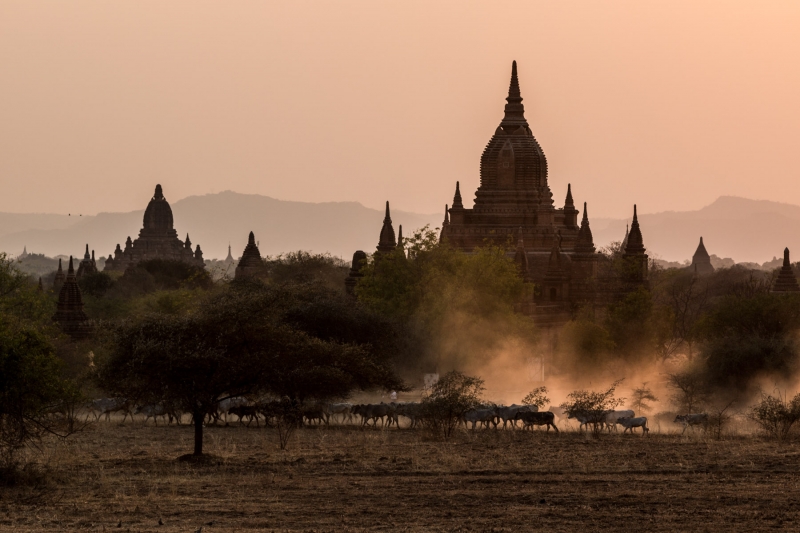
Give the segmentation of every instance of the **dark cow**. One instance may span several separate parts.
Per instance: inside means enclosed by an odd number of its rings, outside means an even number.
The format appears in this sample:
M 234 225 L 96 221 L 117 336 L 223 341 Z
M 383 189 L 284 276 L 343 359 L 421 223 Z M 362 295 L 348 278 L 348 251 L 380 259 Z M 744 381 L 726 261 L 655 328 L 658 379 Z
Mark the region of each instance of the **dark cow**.
M 523 423 L 523 428 L 529 428 L 533 429 L 533 426 L 547 426 L 547 431 L 549 432 L 551 426 L 557 433 L 559 431 L 554 422 L 554 413 L 548 411 L 546 412 L 527 412 L 523 411 L 518 413 L 514 416 L 514 420 L 521 420 Z

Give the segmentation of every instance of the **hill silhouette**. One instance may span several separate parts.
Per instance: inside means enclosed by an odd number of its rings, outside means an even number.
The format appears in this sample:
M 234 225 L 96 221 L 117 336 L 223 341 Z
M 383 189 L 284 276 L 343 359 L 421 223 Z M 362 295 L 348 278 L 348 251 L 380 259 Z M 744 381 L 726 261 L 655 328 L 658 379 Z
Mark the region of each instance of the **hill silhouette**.
M 264 196 L 227 192 L 189 197 L 172 203 L 176 230 L 182 238 L 189 233 L 193 243 L 201 245 L 206 258 L 225 258 L 229 241 L 235 258 L 244 250 L 249 231 L 254 231 L 263 255 L 273 255 L 301 249 L 316 252 L 327 252 L 348 259 L 357 248 L 371 253 L 376 246 L 384 214 L 382 210 L 368 208 L 356 202 L 311 203 L 280 200 Z M 732 258 L 737 262 L 764 262 L 781 255 L 784 246 L 796 251 L 795 259 L 800 259 L 800 234 L 794 230 L 800 220 L 800 206 L 776 202 L 724 196 L 700 210 L 639 214 L 647 252 L 669 261 L 683 261 L 691 258 L 701 235 L 710 254 Z M 60 254 L 82 256 L 86 242 L 97 252 L 98 258 L 112 253 L 117 243 L 123 244 L 128 235 L 135 238 L 142 225 L 143 210 L 124 213 L 101 213 L 95 216 L 69 217 L 64 215 L 0 213 L 0 249 L 16 256 L 26 245 L 28 251 L 54 256 Z M 596 246 L 601 247 L 623 238 L 627 221 L 622 219 L 592 218 L 591 224 Z M 442 214 L 422 214 L 393 210 L 392 217 L 395 227 L 402 223 L 406 235 L 426 224 L 436 227 L 442 223 Z

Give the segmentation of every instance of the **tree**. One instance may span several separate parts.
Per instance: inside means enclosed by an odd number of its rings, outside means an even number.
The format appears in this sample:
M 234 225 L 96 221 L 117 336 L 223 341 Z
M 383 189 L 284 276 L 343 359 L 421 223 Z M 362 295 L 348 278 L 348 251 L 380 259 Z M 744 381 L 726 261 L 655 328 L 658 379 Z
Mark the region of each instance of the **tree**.
M 468 376 L 458 371 L 450 371 L 444 375 L 434 384 L 429 393 L 421 402 L 421 411 L 426 422 L 447 441 L 462 419 L 466 412 L 476 408 L 481 404 L 481 395 L 485 389 L 482 378 Z
M 194 456 L 203 455 L 203 419 L 225 398 L 269 393 L 296 401 L 345 397 L 353 390 L 382 386 L 404 390 L 404 384 L 394 373 L 389 362 L 371 344 L 355 342 L 360 337 L 344 326 L 339 335 L 330 334 L 325 339 L 313 334 L 312 327 L 332 318 L 317 309 L 323 303 L 307 298 L 314 288 L 292 286 L 276 287 L 253 281 L 231 283 L 226 289 L 209 296 L 196 311 L 183 315 L 152 314 L 139 321 L 123 323 L 112 331 L 110 356 L 102 366 L 98 377 L 102 387 L 110 393 L 144 403 L 166 402 L 191 413 L 195 431 Z M 332 292 L 321 289 L 318 295 L 323 294 L 334 297 Z
M 668 374 L 668 384 L 673 390 L 672 401 L 679 411 L 689 414 L 695 413 L 706 403 L 708 396 L 707 385 L 703 376 L 697 369 L 688 369 L 683 371 Z
M 792 428 L 800 419 L 800 394 L 795 395 L 791 401 L 779 394 L 776 397 L 762 393 L 760 402 L 751 408 L 749 417 L 760 426 L 763 431 L 769 436 L 781 442 L 787 439 Z
M 527 395 L 522 400 L 522 405 L 534 405 L 541 409 L 546 405 L 550 403 L 550 399 L 546 396 L 548 392 L 546 386 L 542 386 L 534 389 Z
M 626 359 L 638 358 L 651 352 L 655 345 L 654 338 L 654 328 L 651 320 L 653 308 L 651 293 L 641 286 L 637 290 L 627 293 L 621 300 L 610 305 L 608 311 L 605 327 L 609 333 L 617 351 Z
M 74 429 L 64 417 L 64 404 L 72 399 L 78 393 L 73 384 L 61 377 L 60 364 L 50 343 L 42 334 L 29 327 L 15 327 L 0 318 L 0 460 L 6 470 L 16 468 L 15 452 L 28 443 L 34 442 L 46 435 L 66 436 Z
M 640 387 L 633 389 L 631 396 L 631 405 L 637 413 L 641 412 L 643 413 L 648 412 L 651 408 L 650 402 L 657 402 L 658 398 L 653 393 L 649 387 L 647 382 L 643 382 Z
M 531 318 L 514 312 L 516 304 L 532 297 L 533 285 L 523 282 L 513 261 L 508 257 L 506 248 L 495 246 L 480 247 L 468 254 L 455 249 L 446 242 L 439 242 L 438 235 L 426 227 L 404 240 L 407 257 L 400 249 L 391 254 L 372 258 L 362 270 L 364 277 L 359 280 L 355 290 L 358 300 L 371 309 L 402 324 L 414 358 L 407 358 L 404 364 L 415 371 L 424 365 L 433 370 L 441 367 L 462 368 L 476 357 L 484 357 L 511 340 L 532 341 L 535 333 Z
M 569 393 L 567 402 L 562 403 L 560 407 L 568 414 L 570 418 L 577 418 L 582 419 L 592 427 L 593 434 L 597 438 L 601 432 L 607 411 L 613 410 L 624 402 L 624 398 L 615 398 L 615 392 L 622 380 L 617 380 L 607 390 L 600 392 L 595 391 L 579 390 Z

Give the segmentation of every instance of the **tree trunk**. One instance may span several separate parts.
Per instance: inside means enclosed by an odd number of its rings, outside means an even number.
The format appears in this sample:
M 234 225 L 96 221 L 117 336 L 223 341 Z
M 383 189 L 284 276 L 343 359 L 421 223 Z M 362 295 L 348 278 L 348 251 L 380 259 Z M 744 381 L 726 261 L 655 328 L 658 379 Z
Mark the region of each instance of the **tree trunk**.
M 198 411 L 193 412 L 194 432 L 194 455 L 199 456 L 203 454 L 202 447 L 203 449 L 203 424 L 205 417 L 205 413 Z

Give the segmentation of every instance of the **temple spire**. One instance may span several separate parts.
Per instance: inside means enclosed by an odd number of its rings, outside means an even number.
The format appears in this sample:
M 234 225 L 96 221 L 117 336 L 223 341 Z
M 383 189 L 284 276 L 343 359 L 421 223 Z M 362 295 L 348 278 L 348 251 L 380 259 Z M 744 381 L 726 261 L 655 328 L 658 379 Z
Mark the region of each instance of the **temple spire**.
M 449 217 L 449 209 L 447 203 L 445 206 L 445 215 L 443 223 L 443 225 L 449 225 L 450 222 Z
M 776 278 L 771 292 L 796 292 L 800 291 L 800 286 L 798 283 L 791 265 L 788 246 L 784 251 L 784 256 L 783 265 Z
M 595 248 L 593 242 L 593 236 L 589 224 L 587 203 L 584 201 L 583 211 L 583 215 L 575 247 L 576 252 L 581 253 L 595 253 Z
M 160 184 L 157 184 L 155 188 L 154 196 L 153 198 L 157 200 L 161 200 L 164 199 L 162 188 Z
M 633 217 L 628 235 L 627 242 L 624 252 L 627 254 L 645 254 L 645 248 L 643 244 L 643 239 L 638 220 L 637 211 L 637 207 L 635 204 Z
M 377 248 L 378 252 L 383 253 L 392 251 L 396 248 L 397 244 L 390 214 L 389 202 L 387 200 L 386 207 L 385 216 L 380 234 L 379 241 Z
M 256 245 L 254 235 L 255 234 L 251 231 L 249 234 L 248 239 L 248 245 Z
M 568 208 L 574 208 L 574 202 L 573 197 L 571 191 L 571 184 L 568 184 L 568 189 L 565 201 L 565 209 Z
M 404 253 L 405 248 L 402 229 L 402 225 L 399 225 L 397 241 L 397 250 L 398 250 Z
M 88 246 L 88 244 L 87 242 L 85 249 L 84 259 L 87 260 L 91 259 L 90 258 L 90 254 Z
M 508 97 L 506 98 L 505 113 L 501 126 L 506 133 L 512 133 L 521 126 L 527 129 L 528 124 L 524 116 L 524 111 L 517 73 L 517 66 L 516 61 L 512 61 L 512 68 L 511 79 L 509 87 Z
M 456 187 L 456 188 L 453 201 L 453 206 L 452 204 L 453 209 L 463 209 L 462 196 L 461 198 L 460 187 L 459 183 L 457 180 Z

